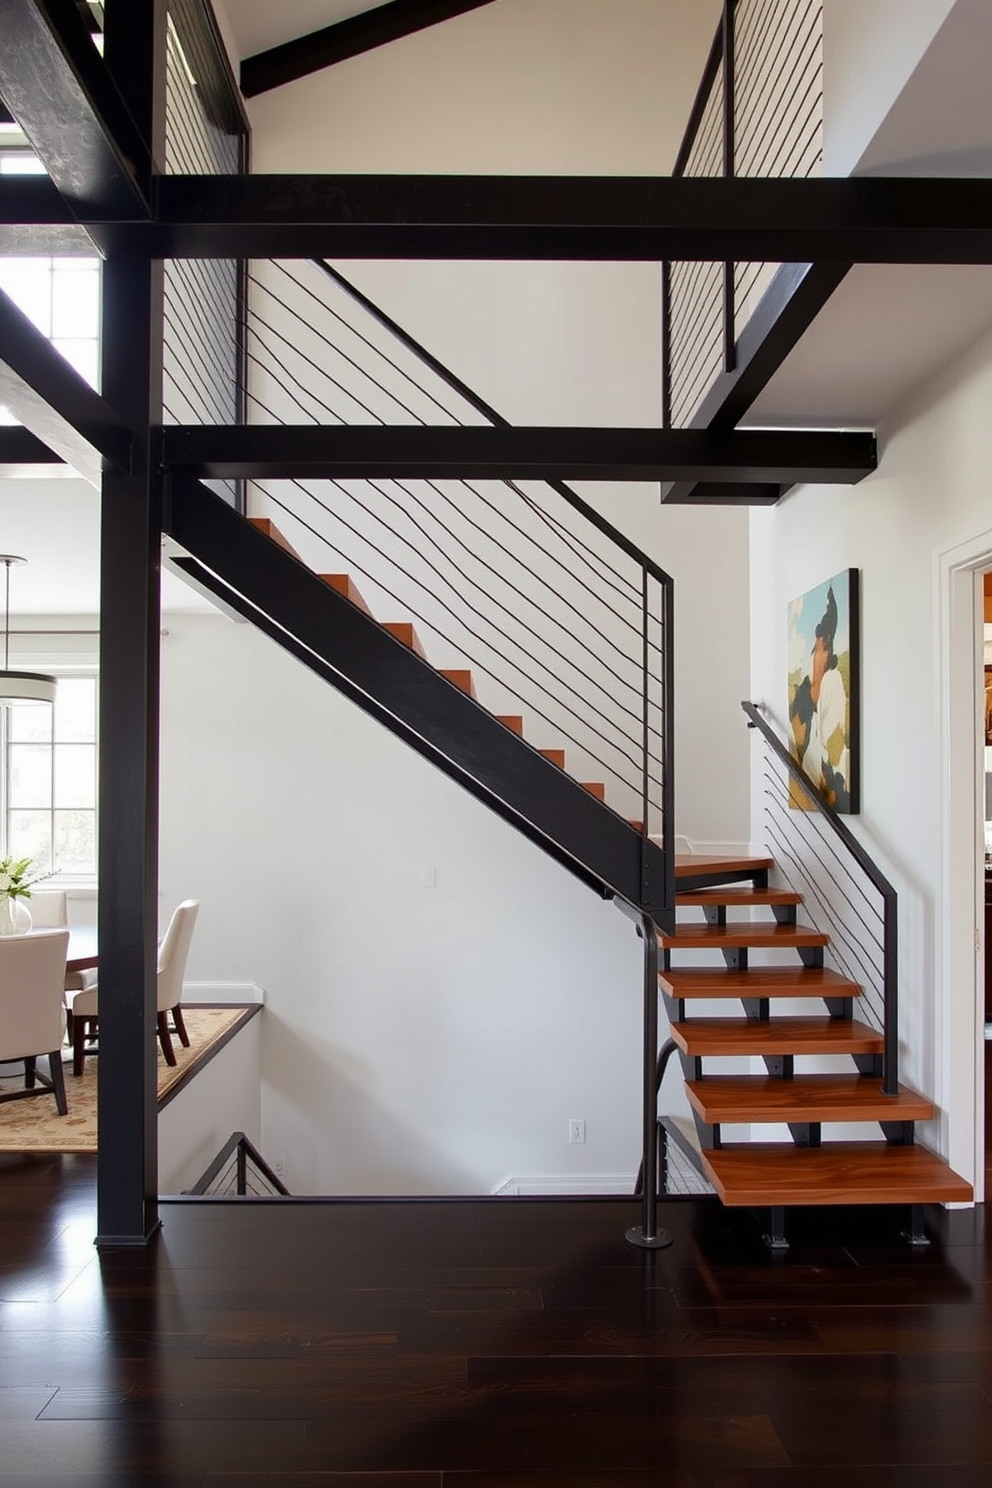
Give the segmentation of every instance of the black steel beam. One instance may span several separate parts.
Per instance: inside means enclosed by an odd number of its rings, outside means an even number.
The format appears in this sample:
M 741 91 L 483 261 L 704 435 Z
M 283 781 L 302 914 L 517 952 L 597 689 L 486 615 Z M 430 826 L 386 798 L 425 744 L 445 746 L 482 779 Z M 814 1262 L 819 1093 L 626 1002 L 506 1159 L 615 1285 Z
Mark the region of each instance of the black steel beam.
M 669 478 L 784 485 L 804 481 L 852 484 L 876 468 L 876 443 L 873 433 L 798 430 L 709 431 L 605 428 L 358 426 L 254 426 L 174 426 L 163 430 L 163 457 L 167 467 L 183 467 L 203 478 L 444 478 L 653 481 Z
M 171 478 L 163 529 L 205 569 L 217 576 L 229 588 L 224 601 L 234 606 L 239 596 L 255 610 L 261 627 L 278 640 L 282 631 L 294 643 L 288 648 L 388 726 L 430 759 L 542 845 L 547 842 L 555 857 L 572 859 L 582 877 L 636 905 L 640 900 L 642 852 L 647 854 L 651 914 L 666 914 L 664 858 L 661 850 L 510 730 L 302 564 L 233 511 L 227 503 L 189 477 L 179 473 Z
M 8 476 L 18 467 L 30 467 L 34 474 L 45 475 L 45 467 L 52 467 L 53 471 L 63 475 L 66 463 L 27 428 L 0 426 L 0 474 Z
M 67 203 L 80 214 L 115 217 L 145 217 L 150 199 L 150 156 L 132 117 L 92 41 L 74 0 L 0 0 L 3 43 L 0 53 L 0 93 Z
M 739 337 L 734 370 L 718 374 L 689 423 L 692 428 L 730 428 L 736 425 L 792 351 L 852 267 L 850 263 L 782 264 Z M 663 485 L 662 500 L 667 504 L 685 504 L 693 500 L 713 500 L 690 481 Z
M 90 232 L 79 224 L 52 181 L 42 176 L 0 175 L 0 256 L 87 256 L 98 251 Z
M 778 484 L 733 483 L 725 482 L 677 482 L 662 484 L 663 500 L 666 505 L 775 505 L 789 487 Z
M 392 0 L 386 3 L 244 59 L 240 69 L 241 90 L 247 98 L 302 78 L 322 69 L 490 3 L 493 0 Z
M 131 432 L 106 401 L 69 364 L 4 291 L 0 289 L 0 399 L 21 422 L 92 484 L 98 486 L 104 462 L 126 470 L 129 466 L 132 440 Z
M 708 261 L 992 263 L 992 179 L 854 178 L 850 179 L 672 178 L 252 175 L 248 176 L 164 176 L 159 184 L 159 210 L 155 224 L 106 225 L 107 244 L 129 253 L 161 257 L 298 257 L 495 260 Z

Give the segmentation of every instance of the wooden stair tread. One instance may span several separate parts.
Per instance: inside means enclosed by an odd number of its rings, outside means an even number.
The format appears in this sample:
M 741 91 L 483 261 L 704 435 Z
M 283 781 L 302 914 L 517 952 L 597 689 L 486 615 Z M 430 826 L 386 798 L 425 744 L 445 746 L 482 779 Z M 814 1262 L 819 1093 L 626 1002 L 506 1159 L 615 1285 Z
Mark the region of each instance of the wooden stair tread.
M 301 561 L 299 553 L 289 542 L 271 519 L 266 517 L 252 516 L 247 519 L 252 526 L 291 555 Z
M 411 622 L 384 622 L 382 628 L 408 648 L 412 650 L 421 660 L 427 660 L 425 651 L 414 627 Z
M 817 1148 L 802 1148 L 789 1144 L 735 1144 L 702 1153 L 704 1168 L 724 1204 L 730 1206 L 969 1202 L 973 1196 L 972 1187 L 939 1158 L 921 1146 L 895 1146 L 880 1142 L 833 1143 Z
M 658 934 L 659 944 L 666 949 L 687 950 L 754 948 L 813 948 L 826 946 L 829 942 L 829 936 L 803 926 L 781 925 L 776 923 L 756 924 L 748 922 L 718 926 L 703 924 L 677 925 L 673 934 Z
M 441 669 L 439 674 L 474 700 L 478 701 L 471 670 L 466 669 Z
M 581 782 L 583 788 L 598 800 L 605 803 L 606 795 L 606 790 L 605 783 L 601 782 L 586 782 Z
M 554 748 L 549 749 L 540 749 L 538 752 L 546 759 L 560 769 L 564 769 L 565 765 L 565 753 L 564 749 Z
M 835 1019 L 824 1017 L 789 1017 L 763 1021 L 740 1018 L 704 1018 L 673 1023 L 670 1029 L 671 1036 L 683 1052 L 695 1057 L 734 1055 L 881 1054 L 884 1046 L 883 1034 L 855 1020 Z
M 787 1080 L 767 1075 L 716 1075 L 685 1083 L 690 1102 L 706 1123 L 752 1122 L 925 1121 L 933 1117 L 933 1103 L 903 1086 L 896 1098 L 884 1095 L 879 1078 L 851 1074 L 799 1075 Z
M 522 737 L 523 735 L 523 717 L 520 715 L 497 715 L 497 721 L 514 733 Z
M 767 871 L 773 867 L 772 857 L 719 855 L 687 853 L 675 853 L 675 877 L 693 877 L 699 874 L 715 875 L 720 872 L 735 874 L 757 873 Z
M 347 599 L 365 614 L 373 618 L 371 610 L 348 574 L 320 574 L 319 578 L 332 589 L 343 597 Z
M 802 903 L 802 895 L 793 892 L 779 889 L 762 889 L 746 884 L 693 890 L 676 893 L 676 907 L 699 906 L 703 907 L 758 906 L 794 906 Z
M 756 998 L 853 997 L 861 995 L 862 987 L 830 969 L 776 966 L 749 968 L 745 970 L 714 967 L 676 968 L 659 971 L 659 984 L 668 995 L 678 998 Z

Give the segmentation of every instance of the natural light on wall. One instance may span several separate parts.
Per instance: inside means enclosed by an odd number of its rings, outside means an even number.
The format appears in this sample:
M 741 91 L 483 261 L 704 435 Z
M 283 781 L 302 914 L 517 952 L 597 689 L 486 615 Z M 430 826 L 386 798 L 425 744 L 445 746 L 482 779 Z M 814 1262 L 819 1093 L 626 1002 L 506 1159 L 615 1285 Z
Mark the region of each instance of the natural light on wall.
M 91 386 L 98 387 L 99 378 L 100 262 L 98 258 L 33 258 L 0 258 L 0 286 Z M 0 174 L 45 174 L 35 155 L 25 150 L 4 151 L 4 137 L 0 130 Z M 0 423 L 10 425 L 19 421 L 0 404 Z

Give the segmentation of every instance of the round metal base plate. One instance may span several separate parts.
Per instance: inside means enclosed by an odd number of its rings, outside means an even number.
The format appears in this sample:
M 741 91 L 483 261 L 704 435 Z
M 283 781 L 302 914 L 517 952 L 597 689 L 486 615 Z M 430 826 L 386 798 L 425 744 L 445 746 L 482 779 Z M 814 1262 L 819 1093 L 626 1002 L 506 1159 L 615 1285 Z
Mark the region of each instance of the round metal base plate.
M 625 1238 L 628 1243 L 639 1248 L 652 1250 L 666 1248 L 673 1244 L 673 1238 L 666 1230 L 659 1230 L 657 1234 L 651 1237 L 645 1236 L 640 1226 L 628 1228 L 625 1234 Z

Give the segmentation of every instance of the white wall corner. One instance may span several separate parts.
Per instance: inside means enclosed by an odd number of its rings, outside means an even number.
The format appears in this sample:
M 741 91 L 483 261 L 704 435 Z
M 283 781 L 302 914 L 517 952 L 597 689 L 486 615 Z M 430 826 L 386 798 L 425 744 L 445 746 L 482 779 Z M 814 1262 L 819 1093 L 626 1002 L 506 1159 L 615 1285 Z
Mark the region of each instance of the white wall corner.
M 265 990 L 253 982 L 219 981 L 185 981 L 183 985 L 183 999 L 185 1003 L 200 1004 L 216 1003 L 221 1004 L 264 1003 L 266 999 Z

